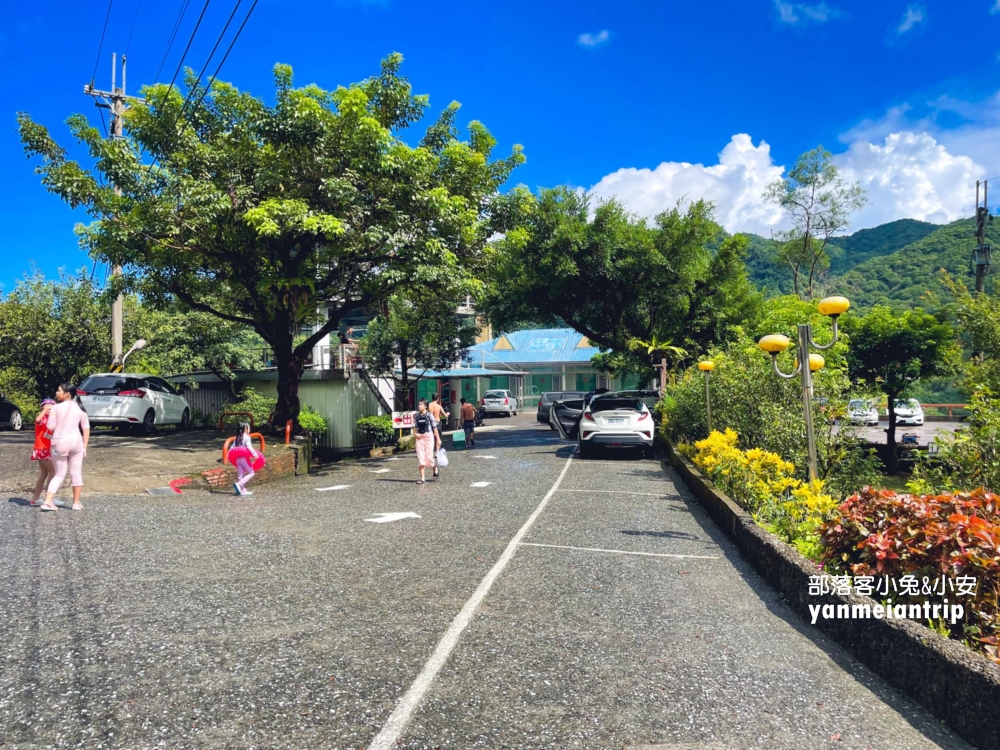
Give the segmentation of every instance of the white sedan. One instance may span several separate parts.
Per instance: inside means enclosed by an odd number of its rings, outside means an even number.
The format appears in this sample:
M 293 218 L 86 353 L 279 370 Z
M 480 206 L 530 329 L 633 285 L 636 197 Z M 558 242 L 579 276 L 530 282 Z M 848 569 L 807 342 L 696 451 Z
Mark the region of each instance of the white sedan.
M 188 402 L 166 381 L 153 375 L 125 373 L 103 373 L 91 375 L 79 386 L 78 393 L 91 425 L 111 425 L 124 428 L 133 427 L 148 435 L 152 435 L 158 425 L 176 425 L 182 430 L 190 427 L 191 411 Z
M 920 426 L 924 424 L 925 416 L 921 404 L 915 399 L 901 399 L 895 401 L 895 420 L 897 425 L 911 425 Z
M 877 426 L 879 422 L 879 414 L 876 405 L 871 400 L 857 399 L 851 399 L 848 405 L 848 416 L 850 424 L 860 424 L 870 426 Z

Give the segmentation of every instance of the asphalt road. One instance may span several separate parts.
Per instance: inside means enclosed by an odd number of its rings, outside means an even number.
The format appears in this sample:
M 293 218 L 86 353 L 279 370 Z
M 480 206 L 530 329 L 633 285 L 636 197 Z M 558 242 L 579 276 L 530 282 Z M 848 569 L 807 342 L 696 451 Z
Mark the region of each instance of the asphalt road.
M 415 458 L 341 463 L 324 475 L 259 486 L 251 498 L 194 494 L 174 498 L 90 497 L 85 511 L 41 514 L 16 497 L 0 496 L 0 744 L 5 748 L 658 748 L 966 748 L 947 730 L 786 609 L 724 539 L 672 473 L 653 461 L 580 460 L 548 430 L 520 420 L 508 429 L 481 434 L 477 449 L 455 453 L 440 481 L 417 487 Z M 421 517 L 374 524 L 379 513 L 415 513 Z

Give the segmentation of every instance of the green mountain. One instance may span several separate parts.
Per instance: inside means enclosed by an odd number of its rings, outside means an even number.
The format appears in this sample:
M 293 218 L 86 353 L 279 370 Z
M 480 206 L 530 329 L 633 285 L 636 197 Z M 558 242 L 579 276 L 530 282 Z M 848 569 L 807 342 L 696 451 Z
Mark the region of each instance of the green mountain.
M 857 307 L 865 309 L 877 304 L 885 304 L 896 307 L 917 306 L 932 308 L 948 301 L 950 296 L 940 279 L 939 270 L 943 268 L 956 278 L 971 286 L 973 281 L 969 268 L 969 259 L 975 244 L 973 219 L 963 219 L 940 227 L 923 238 L 887 255 L 872 258 L 837 276 L 831 284 L 853 301 Z M 986 238 L 992 244 L 1000 246 L 1000 223 L 988 225 Z M 992 291 L 993 278 L 987 277 L 987 291 Z
M 836 275 L 844 273 L 854 267 L 872 258 L 888 255 L 929 235 L 939 229 L 939 225 L 912 219 L 902 219 L 872 228 L 860 230 L 849 236 L 838 237 L 831 243 L 836 247 L 830 251 L 831 260 L 830 273 Z
M 940 279 L 939 270 L 944 268 L 954 277 L 972 285 L 968 264 L 974 244 L 973 219 L 964 219 L 942 226 L 907 218 L 838 238 L 831 252 L 831 267 L 820 283 L 821 293 L 844 294 L 851 299 L 854 307 L 863 310 L 880 303 L 896 307 L 917 306 L 933 308 L 947 302 L 950 296 Z M 770 296 L 792 293 L 791 272 L 771 261 L 772 243 L 766 238 L 751 234 L 746 264 L 750 278 Z M 988 227 L 987 238 L 1000 249 L 1000 222 Z M 992 290 L 992 278 L 987 278 L 987 289 Z M 1000 268 L 1000 250 L 996 262 Z

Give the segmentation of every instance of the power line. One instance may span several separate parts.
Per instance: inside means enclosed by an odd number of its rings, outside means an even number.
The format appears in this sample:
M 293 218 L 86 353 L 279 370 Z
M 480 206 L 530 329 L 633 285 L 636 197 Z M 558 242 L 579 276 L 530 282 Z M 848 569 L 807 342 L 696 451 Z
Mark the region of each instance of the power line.
M 173 87 L 200 26 L 211 0 L 206 0 L 200 15 L 193 30 L 183 53 L 179 61 L 174 74 L 168 87 L 167 96 L 168 96 Z
M 142 4 L 142 0 L 139 0 L 133 21 L 130 31 L 127 43 L 125 52 L 123 57 L 127 57 L 130 47 L 131 42 L 138 17 Z
M 104 24 L 98 50 L 92 77 L 91 84 L 93 84 L 96 79 L 96 73 L 99 62 L 109 20 L 113 2 L 113 0 L 109 0 Z
M 178 31 L 189 4 L 190 0 L 184 0 L 179 11 L 166 48 L 154 78 L 154 82 L 158 80 L 163 67 L 169 54 Z

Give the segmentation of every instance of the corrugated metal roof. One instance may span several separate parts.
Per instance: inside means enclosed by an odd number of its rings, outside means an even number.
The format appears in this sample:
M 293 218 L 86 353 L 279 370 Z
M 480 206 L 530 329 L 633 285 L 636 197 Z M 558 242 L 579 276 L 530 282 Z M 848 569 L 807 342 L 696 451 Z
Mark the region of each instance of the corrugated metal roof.
M 599 349 L 590 345 L 589 341 L 578 332 L 570 328 L 535 329 L 512 332 L 470 348 L 469 359 L 475 365 L 487 368 L 496 363 L 517 364 L 588 363 L 593 355 L 598 353 Z M 503 348 L 507 345 L 502 343 L 500 349 L 494 348 L 502 338 L 514 348 Z
M 471 367 L 467 368 L 455 368 L 439 371 L 422 371 L 413 369 L 409 370 L 409 375 L 431 378 L 451 378 L 474 377 L 489 377 L 495 375 L 523 375 L 528 374 L 523 372 L 506 370 L 500 371 L 493 369 L 484 369 L 476 367 Z M 401 370 L 396 369 L 396 373 L 401 375 Z

